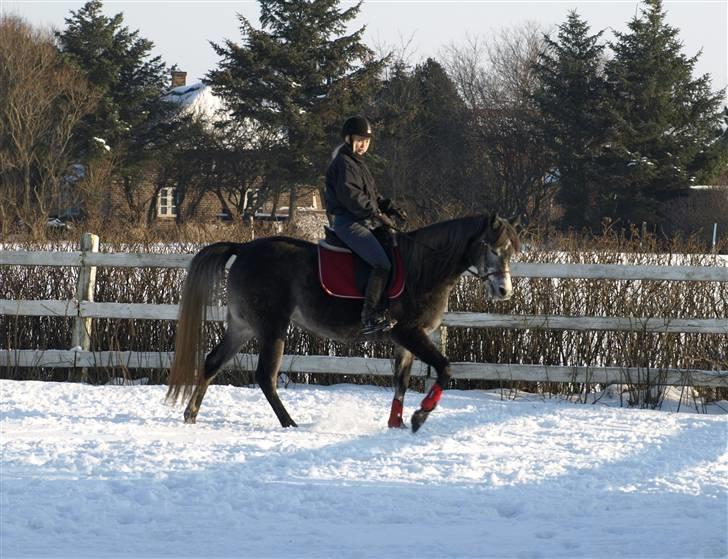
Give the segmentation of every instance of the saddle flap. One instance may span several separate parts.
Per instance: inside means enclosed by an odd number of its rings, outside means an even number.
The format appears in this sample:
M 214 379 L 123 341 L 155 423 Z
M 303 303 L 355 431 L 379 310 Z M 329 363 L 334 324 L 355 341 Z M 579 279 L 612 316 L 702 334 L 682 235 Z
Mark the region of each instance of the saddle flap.
M 364 291 L 371 267 L 359 257 L 347 248 L 330 244 L 327 239 L 318 242 L 319 281 L 325 292 L 332 296 L 345 298 L 364 299 Z M 393 265 L 387 290 L 388 299 L 398 298 L 404 290 L 404 271 L 399 247 L 395 247 L 391 256 Z

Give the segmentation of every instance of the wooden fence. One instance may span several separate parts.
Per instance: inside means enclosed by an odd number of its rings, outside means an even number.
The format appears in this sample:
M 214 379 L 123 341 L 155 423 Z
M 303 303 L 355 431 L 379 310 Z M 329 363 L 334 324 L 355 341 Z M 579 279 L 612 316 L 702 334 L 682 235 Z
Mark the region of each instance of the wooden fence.
M 178 305 L 98 303 L 93 301 L 95 271 L 98 266 L 122 267 L 186 268 L 193 254 L 154 254 L 98 253 L 98 237 L 86 233 L 83 238 L 80 251 L 68 252 L 33 251 L 0 251 L 0 265 L 43 266 L 71 266 L 80 268 L 75 298 L 67 301 L 47 300 L 0 300 L 0 316 L 64 316 L 74 318 L 72 349 L 27 350 L 23 349 L 0 350 L 0 367 L 45 367 L 82 368 L 91 367 L 168 368 L 174 355 L 168 352 L 88 351 L 93 318 L 177 320 Z M 560 366 L 533 364 L 459 363 L 452 365 L 454 378 L 506 381 L 586 382 L 603 384 L 622 383 L 728 387 L 728 370 L 660 369 L 626 367 Z M 498 328 L 592 331 L 625 331 L 659 333 L 705 333 L 726 335 L 728 346 L 728 318 L 707 319 L 701 318 L 572 317 L 539 315 L 506 315 L 485 313 L 447 312 L 442 327 Z M 543 278 L 586 278 L 604 280 L 647 280 L 728 282 L 728 267 L 583 264 L 550 264 L 513 262 L 511 270 L 514 277 Z M 314 373 L 344 373 L 352 375 L 392 375 L 392 362 L 387 359 L 348 357 L 285 355 L 282 366 L 283 371 Z M 258 360 L 255 355 L 241 354 L 227 364 L 226 368 L 254 369 Z M 225 307 L 210 307 L 207 317 L 211 320 L 224 321 Z M 413 376 L 428 376 L 427 368 L 417 362 L 412 371 Z

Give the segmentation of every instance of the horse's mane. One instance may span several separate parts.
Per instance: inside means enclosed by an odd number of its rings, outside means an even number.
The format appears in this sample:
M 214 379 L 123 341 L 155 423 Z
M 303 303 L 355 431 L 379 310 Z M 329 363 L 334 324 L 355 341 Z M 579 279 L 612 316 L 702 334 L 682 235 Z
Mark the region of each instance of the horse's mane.
M 479 215 L 449 220 L 429 225 L 399 236 L 400 248 L 407 274 L 406 278 L 407 292 L 415 297 L 459 272 L 467 249 L 471 241 L 481 234 L 492 220 L 488 215 Z

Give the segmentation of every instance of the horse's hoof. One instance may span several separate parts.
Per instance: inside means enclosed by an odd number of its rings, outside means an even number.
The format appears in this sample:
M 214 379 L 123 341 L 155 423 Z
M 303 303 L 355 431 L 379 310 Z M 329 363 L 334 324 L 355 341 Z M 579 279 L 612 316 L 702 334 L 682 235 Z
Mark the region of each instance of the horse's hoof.
M 196 424 L 196 417 L 194 416 L 189 416 L 185 415 L 184 419 L 184 423 L 187 424 Z
M 387 426 L 391 429 L 404 429 L 408 428 L 404 421 L 400 418 L 398 418 L 398 421 L 389 421 Z
M 412 432 L 416 433 L 425 422 L 430 412 L 422 409 L 418 409 L 413 415 L 411 419 L 412 425 Z
M 290 419 L 288 421 L 284 422 L 282 422 L 282 425 L 284 428 L 293 427 L 297 428 L 298 426 L 294 420 Z

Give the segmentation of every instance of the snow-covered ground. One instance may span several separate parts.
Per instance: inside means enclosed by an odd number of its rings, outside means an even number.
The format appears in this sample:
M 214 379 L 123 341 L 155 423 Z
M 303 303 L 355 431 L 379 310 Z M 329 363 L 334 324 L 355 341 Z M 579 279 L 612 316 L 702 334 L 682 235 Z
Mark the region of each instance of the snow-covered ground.
M 181 410 L 163 405 L 164 386 L 90 386 L 75 384 L 0 381 L 2 447 L 0 557 L 365 557 L 388 558 L 427 557 L 725 557 L 728 553 L 728 415 L 636 410 L 614 407 L 608 397 L 593 405 L 535 399 L 502 400 L 497 393 L 450 391 L 419 433 L 386 429 L 391 392 L 387 389 L 346 385 L 327 387 L 294 386 L 281 393 L 299 429 L 282 430 L 259 389 L 212 386 L 194 426 L 182 424 Z M 423 395 L 409 393 L 407 416 Z

